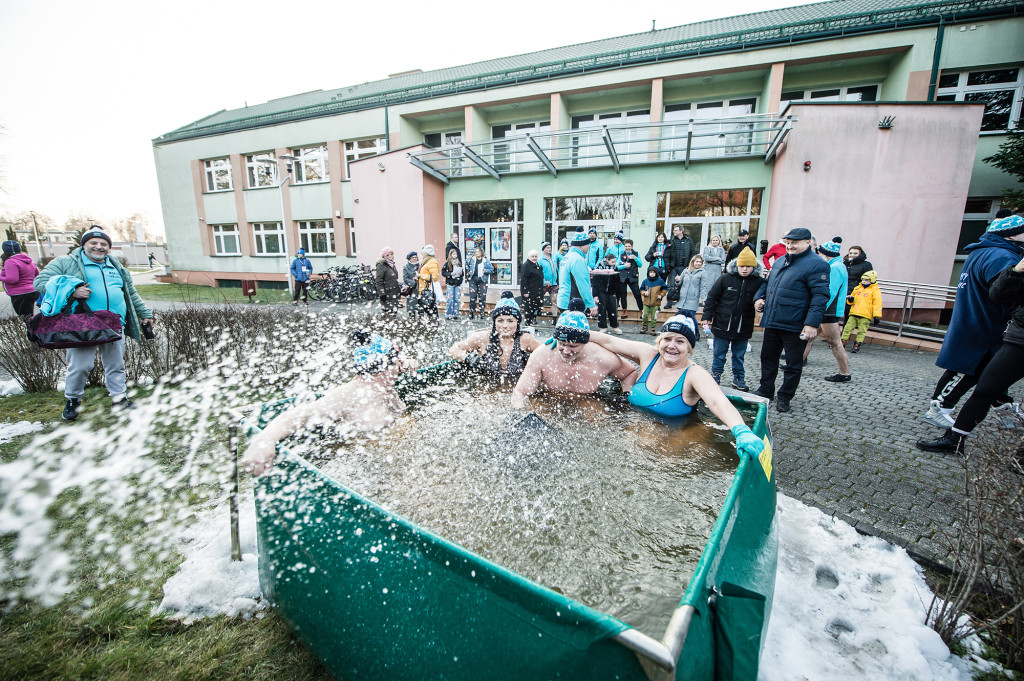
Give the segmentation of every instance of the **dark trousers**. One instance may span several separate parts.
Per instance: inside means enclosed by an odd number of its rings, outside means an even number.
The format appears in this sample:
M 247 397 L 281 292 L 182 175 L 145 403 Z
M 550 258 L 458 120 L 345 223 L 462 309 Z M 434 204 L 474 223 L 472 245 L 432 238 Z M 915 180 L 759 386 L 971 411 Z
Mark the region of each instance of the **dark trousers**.
M 992 359 L 992 354 L 986 353 L 974 370 L 973 374 L 962 374 L 949 370 L 944 372 L 936 386 L 932 399 L 939 400 L 943 408 L 953 408 L 966 393 L 978 383 L 980 377 Z M 996 406 L 1010 400 L 1003 395 L 999 395 L 990 406 Z
M 799 384 L 803 365 L 803 351 L 807 342 L 799 338 L 801 332 L 767 328 L 765 328 L 760 358 L 761 364 L 761 378 L 758 392 L 770 398 L 775 395 L 775 382 L 778 374 L 781 355 L 784 351 L 786 364 L 783 368 L 783 381 L 778 393 L 778 399 L 787 402 L 793 398 Z
M 1002 403 L 1008 389 L 1016 382 L 1024 377 L 1024 346 L 1004 343 L 988 363 L 977 379 L 977 385 L 972 395 L 967 401 L 956 418 L 954 429 L 963 433 L 969 433 L 983 420 L 992 406 Z
M 294 286 L 293 301 L 298 302 L 301 291 L 303 302 L 308 301 L 308 280 L 306 281 L 295 281 Z
M 34 304 L 40 294 L 34 291 L 30 293 L 11 295 L 11 303 L 16 315 L 24 317 L 33 315 L 34 309 Z
M 522 310 L 524 317 L 524 326 L 533 326 L 537 315 L 539 314 L 542 308 L 543 298 L 543 292 L 541 291 L 531 292 L 530 297 L 522 297 Z
M 604 292 L 596 292 L 598 312 L 598 324 L 599 328 L 603 329 L 607 328 L 610 323 L 611 328 L 618 328 L 618 322 L 616 296 L 614 293 Z
M 619 306 L 623 311 L 627 311 L 627 300 L 628 294 L 631 290 L 634 299 L 637 305 L 637 310 L 643 310 L 643 305 L 638 282 L 631 280 L 620 282 L 620 287 L 618 293 L 618 298 Z

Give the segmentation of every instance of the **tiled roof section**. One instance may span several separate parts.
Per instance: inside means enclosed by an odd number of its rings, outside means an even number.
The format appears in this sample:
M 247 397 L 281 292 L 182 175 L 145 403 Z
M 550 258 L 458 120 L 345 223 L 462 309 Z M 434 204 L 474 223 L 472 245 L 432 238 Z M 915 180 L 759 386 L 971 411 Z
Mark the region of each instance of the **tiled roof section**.
M 1024 0 L 942 0 L 924 3 L 919 0 L 835 0 L 796 7 L 759 12 L 561 47 L 426 72 L 417 72 L 342 88 L 309 92 L 235 110 L 223 110 L 159 137 L 153 142 L 157 144 L 351 111 L 481 89 L 711 53 L 770 46 L 774 44 L 796 42 L 827 36 L 859 33 L 938 23 L 940 14 L 946 20 L 979 16 L 1018 15 L 1024 13 Z

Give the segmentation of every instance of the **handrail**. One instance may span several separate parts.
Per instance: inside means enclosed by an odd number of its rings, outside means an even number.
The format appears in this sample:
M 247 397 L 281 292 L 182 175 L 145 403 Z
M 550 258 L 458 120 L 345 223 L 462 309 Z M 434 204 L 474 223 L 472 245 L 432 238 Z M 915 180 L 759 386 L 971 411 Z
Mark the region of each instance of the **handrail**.
M 919 300 L 937 301 L 945 304 L 954 303 L 958 287 L 891 280 L 878 280 L 879 289 L 884 294 L 895 296 L 903 295 L 903 302 L 897 332 L 897 338 L 902 338 L 905 329 L 913 331 L 937 335 L 941 337 L 945 336 L 945 330 L 914 325 L 910 323 L 915 304 Z

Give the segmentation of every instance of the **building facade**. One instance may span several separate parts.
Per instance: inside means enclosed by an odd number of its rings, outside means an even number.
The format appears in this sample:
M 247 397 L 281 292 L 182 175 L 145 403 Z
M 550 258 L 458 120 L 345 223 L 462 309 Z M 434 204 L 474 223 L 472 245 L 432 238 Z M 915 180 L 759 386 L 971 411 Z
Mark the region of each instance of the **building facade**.
M 430 72 L 411 72 L 356 86 L 310 93 L 212 115 L 153 140 L 171 263 L 176 280 L 220 284 L 246 279 L 282 286 L 291 255 L 301 245 L 318 267 L 375 261 L 384 245 L 401 254 L 430 242 L 439 248 L 455 230 L 465 250 L 482 247 L 496 265 L 491 295 L 517 285 L 519 264 L 528 251 L 580 227 L 597 229 L 603 239 L 622 230 L 644 254 L 657 233 L 680 225 L 701 247 L 716 233 L 728 242 L 747 229 L 755 242 L 773 242 L 792 226 L 808 226 L 820 240 L 842 235 L 845 245 L 861 245 L 884 279 L 946 285 L 957 274 L 963 246 L 975 239 L 998 208 L 1000 193 L 1016 181 L 984 162 L 1019 122 L 1024 91 L 1024 3 L 1005 0 L 916 3 L 895 0 L 839 0 L 652 31 Z

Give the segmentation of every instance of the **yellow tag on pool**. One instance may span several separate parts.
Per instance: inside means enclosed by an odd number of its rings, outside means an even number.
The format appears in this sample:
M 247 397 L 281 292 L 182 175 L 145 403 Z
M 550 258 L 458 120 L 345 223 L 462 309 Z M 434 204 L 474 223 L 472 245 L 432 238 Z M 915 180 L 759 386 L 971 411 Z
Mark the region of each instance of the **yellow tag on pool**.
M 767 478 L 770 481 L 772 473 L 772 449 L 771 444 L 767 437 L 763 437 L 764 448 L 759 456 L 759 460 Z

